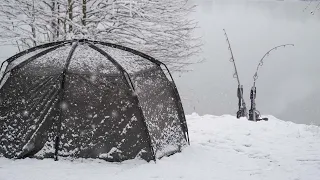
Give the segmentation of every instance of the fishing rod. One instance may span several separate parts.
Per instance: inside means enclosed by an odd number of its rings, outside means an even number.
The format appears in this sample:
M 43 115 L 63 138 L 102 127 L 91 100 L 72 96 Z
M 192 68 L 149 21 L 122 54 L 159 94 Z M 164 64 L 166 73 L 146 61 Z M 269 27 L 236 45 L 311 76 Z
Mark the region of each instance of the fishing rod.
M 311 0 L 305 8 L 304 8 L 303 12 L 308 9 L 312 2 Z
M 267 52 L 260 60 L 258 65 L 256 69 L 256 71 L 253 77 L 254 80 L 253 85 L 250 92 L 251 107 L 249 111 L 249 120 L 253 121 L 268 120 L 268 118 L 261 118 L 260 113 L 256 108 L 256 102 L 255 104 L 256 94 L 256 82 L 258 78 L 258 72 L 260 68 L 261 67 L 262 67 L 264 63 L 264 59 L 273 51 L 283 47 L 284 48 L 287 46 L 294 46 L 294 44 L 285 44 L 281 45 L 274 47 Z
M 314 15 L 315 13 L 315 11 L 319 10 L 320 2 L 319 2 L 316 7 L 312 12 L 311 10 L 311 14 Z
M 311 10 L 310 14 L 312 15 L 316 14 L 314 13 L 320 9 L 319 5 L 320 7 L 320 2 L 318 2 L 315 8 L 316 9 Z M 313 1 L 309 1 L 309 2 L 303 10 L 304 13 L 311 5 Z
M 226 39 L 226 40 L 228 44 L 228 49 L 231 55 L 231 57 L 229 61 L 233 63 L 235 73 L 234 71 L 234 73 L 233 77 L 237 79 L 238 84 L 237 93 L 238 101 L 238 105 L 237 118 L 243 117 L 247 117 L 247 111 L 245 102 L 243 96 L 243 85 L 241 85 L 237 69 L 235 62 L 235 61 L 231 47 L 231 45 L 229 39 L 225 30 L 226 29 L 223 29 Z

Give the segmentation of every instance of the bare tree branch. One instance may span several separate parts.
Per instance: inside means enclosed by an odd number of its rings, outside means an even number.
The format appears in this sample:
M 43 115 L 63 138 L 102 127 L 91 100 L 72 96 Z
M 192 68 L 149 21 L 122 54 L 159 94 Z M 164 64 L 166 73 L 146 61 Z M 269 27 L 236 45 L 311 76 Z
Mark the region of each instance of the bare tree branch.
M 194 10 L 195 6 L 191 5 L 185 0 L 82 0 L 1 0 L 0 5 L 0 29 L 2 32 L 0 35 L 0 42 L 7 43 L 17 46 L 20 50 L 38 45 L 38 44 L 73 38 L 87 38 L 96 40 L 107 41 L 120 44 L 134 48 L 144 52 L 168 64 L 172 70 L 182 71 L 187 66 L 198 61 L 192 61 L 191 57 L 200 52 L 201 44 L 200 39 L 194 36 L 193 32 L 198 27 L 195 21 L 188 18 L 190 13 Z

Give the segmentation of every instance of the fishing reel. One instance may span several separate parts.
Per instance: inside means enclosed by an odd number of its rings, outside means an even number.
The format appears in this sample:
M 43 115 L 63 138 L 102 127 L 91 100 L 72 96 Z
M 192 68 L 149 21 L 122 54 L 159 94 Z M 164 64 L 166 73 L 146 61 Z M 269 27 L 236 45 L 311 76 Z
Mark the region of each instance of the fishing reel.
M 260 120 L 268 121 L 268 118 L 261 118 L 260 112 L 257 110 L 256 109 L 255 98 L 256 100 L 256 88 L 254 85 L 251 89 L 250 93 L 251 107 L 249 111 L 249 116 L 248 120 L 253 121 L 262 121 Z
M 238 119 L 242 117 L 247 117 L 247 112 L 245 103 L 243 99 L 243 87 L 242 85 L 238 85 L 237 93 L 238 101 L 238 108 L 239 110 L 237 112 L 237 117 Z

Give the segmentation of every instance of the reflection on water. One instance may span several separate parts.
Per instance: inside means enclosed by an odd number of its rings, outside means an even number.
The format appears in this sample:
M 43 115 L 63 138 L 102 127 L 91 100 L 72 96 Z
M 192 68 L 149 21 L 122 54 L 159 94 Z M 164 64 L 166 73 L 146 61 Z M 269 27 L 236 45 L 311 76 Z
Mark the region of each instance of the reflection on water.
M 237 86 L 236 80 L 232 79 L 233 69 L 232 64 L 228 61 L 230 57 L 222 30 L 223 28 L 227 30 L 235 57 L 241 81 L 245 88 L 245 94 L 247 105 L 249 105 L 249 91 L 253 82 L 253 75 L 258 62 L 266 51 L 277 45 L 289 43 L 294 43 L 295 47 L 290 47 L 273 52 L 266 60 L 259 73 L 259 78 L 257 82 L 257 108 L 264 114 L 271 114 L 279 118 L 300 123 L 311 123 L 320 124 L 320 82 L 319 78 L 320 72 L 320 54 L 319 50 L 320 36 L 320 11 L 316 11 L 315 15 L 310 14 L 316 7 L 316 1 L 305 11 L 308 2 L 284 1 L 231 1 L 196 0 L 192 2 L 198 4 L 197 11 L 190 17 L 199 21 L 199 28 L 195 34 L 202 36 L 205 44 L 203 48 L 203 52 L 200 56 L 206 58 L 206 62 L 191 67 L 194 71 L 177 77 L 178 84 L 187 114 L 195 111 L 201 114 L 235 114 L 237 106 L 236 90 Z

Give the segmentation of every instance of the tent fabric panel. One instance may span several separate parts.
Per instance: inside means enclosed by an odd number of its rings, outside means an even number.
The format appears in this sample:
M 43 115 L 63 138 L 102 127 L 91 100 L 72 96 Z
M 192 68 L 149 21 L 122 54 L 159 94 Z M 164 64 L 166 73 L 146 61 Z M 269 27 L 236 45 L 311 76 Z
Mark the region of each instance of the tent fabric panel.
M 52 124 L 51 126 L 47 126 L 46 133 L 46 137 L 45 139 L 46 141 L 42 143 L 41 149 L 37 149 L 32 155 L 32 157 L 41 158 L 54 158 L 55 148 L 55 140 L 57 133 L 57 125 L 59 118 L 59 107 L 54 107 L 50 116 L 50 117 Z M 57 102 L 56 106 L 58 104 Z
M 57 101 L 60 88 L 59 76 L 29 76 L 28 72 L 20 71 L 21 72 L 15 71 L 10 76 L 4 85 L 0 90 L 0 133 L 0 153 L 7 157 L 13 158 L 14 157 L 23 157 L 35 153 L 37 149 L 41 149 L 46 140 L 47 132 L 48 127 L 52 126 L 52 122 L 51 118 L 52 108 Z
M 64 64 L 70 50 L 70 47 L 61 47 L 52 51 L 37 57 L 37 58 L 21 66 L 20 64 L 14 67 L 1 84 L 0 95 L 1 102 L 0 109 L 0 113 L 2 118 L 1 123 L 1 131 L 5 133 L 0 134 L 1 140 L 0 147 L 3 154 L 8 157 L 19 157 L 30 156 L 38 152 L 46 142 L 48 130 L 53 124 L 52 114 L 54 111 L 54 107 L 59 98 L 61 81 L 61 73 L 63 70 Z
M 137 156 L 150 161 L 152 157 L 150 146 L 147 140 L 146 130 L 142 122 L 142 117 L 139 111 L 137 103 L 134 98 L 134 94 L 130 90 L 126 83 L 124 78 L 120 76 L 116 78 L 107 76 L 97 75 L 93 81 L 90 75 L 67 74 L 65 84 L 65 89 L 64 100 L 62 104 L 61 148 L 59 155 L 63 156 L 87 158 L 98 158 L 105 159 L 109 161 L 122 161 L 128 159 L 132 159 Z
M 138 97 L 145 116 L 146 117 L 146 121 L 151 138 L 153 147 L 157 158 L 161 158 L 163 156 L 171 154 L 180 150 L 183 146 L 187 144 L 183 131 L 181 123 L 181 119 L 179 119 L 179 108 L 176 102 L 177 100 L 174 94 L 173 84 L 169 81 L 159 66 L 158 68 L 153 68 L 134 75 L 133 80 Z
M 57 96 L 56 101 L 52 106 L 51 113 L 49 118 L 52 123 L 52 126 L 48 126 L 46 130 L 46 136 L 47 134 L 46 141 L 40 150 L 39 148 L 37 152 L 33 155 L 33 157 L 40 158 L 54 158 L 55 148 L 55 141 L 59 131 L 59 127 L 60 120 L 59 118 L 61 114 L 61 106 L 60 99 L 61 101 L 63 91 L 60 89 L 59 95 Z

